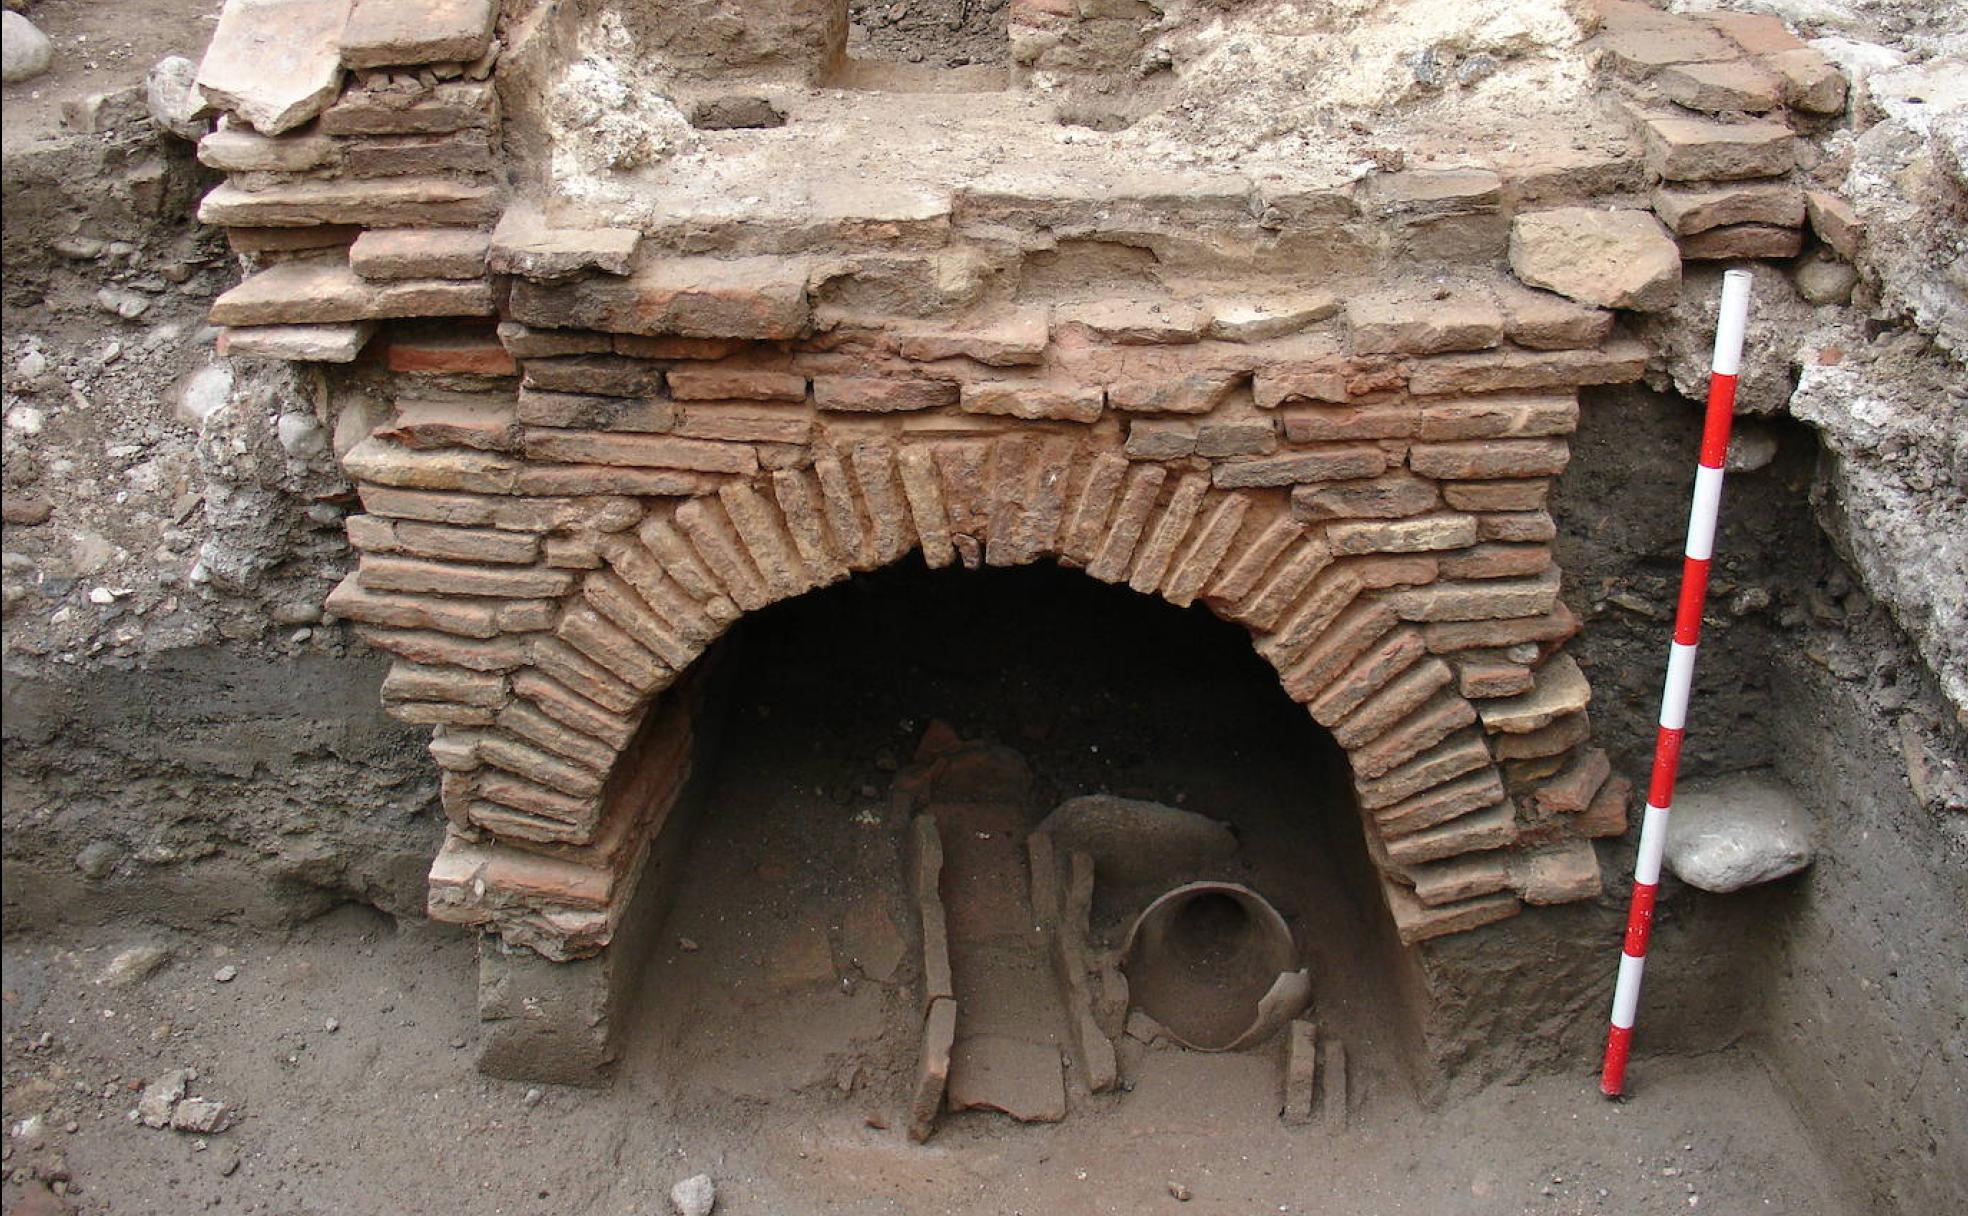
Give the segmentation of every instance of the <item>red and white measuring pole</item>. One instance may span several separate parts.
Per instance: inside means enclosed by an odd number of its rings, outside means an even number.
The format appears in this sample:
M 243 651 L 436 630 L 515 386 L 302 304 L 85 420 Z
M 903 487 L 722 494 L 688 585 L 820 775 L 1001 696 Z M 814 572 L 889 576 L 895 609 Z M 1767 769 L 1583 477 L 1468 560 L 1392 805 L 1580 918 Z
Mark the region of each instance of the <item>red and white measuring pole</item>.
M 1747 270 L 1725 271 L 1700 452 L 1687 533 L 1683 571 L 1648 794 L 1602 1072 L 1600 1089 L 1607 1097 L 1621 1096 L 1637 1011 L 1692 684 L 1731 429 L 1752 281 Z

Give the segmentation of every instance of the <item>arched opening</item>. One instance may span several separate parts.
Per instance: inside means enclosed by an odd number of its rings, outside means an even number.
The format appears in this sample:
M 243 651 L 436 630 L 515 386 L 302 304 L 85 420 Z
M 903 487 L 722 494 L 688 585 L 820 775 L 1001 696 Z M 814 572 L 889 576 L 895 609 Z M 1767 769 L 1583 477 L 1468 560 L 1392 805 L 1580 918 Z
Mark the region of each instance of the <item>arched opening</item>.
M 661 930 L 650 935 L 637 1013 L 620 1024 L 625 1067 L 707 1100 L 854 1100 L 882 1113 L 908 1108 L 923 1032 L 925 926 L 911 888 L 910 824 L 926 814 L 942 822 L 942 886 L 958 1006 L 954 1086 L 961 1080 L 966 1042 L 982 1037 L 1056 1049 L 1053 1070 L 1074 1110 L 1113 1099 L 1091 1096 L 1042 945 L 1009 932 L 1044 919 L 1029 841 L 1056 806 L 1084 795 L 1110 795 L 1203 816 L 1227 826 L 1235 849 L 1203 857 L 1136 823 L 1107 824 L 1085 914 L 1091 950 L 1118 952 L 1129 925 L 1152 898 L 1196 876 L 1242 883 L 1277 908 L 1291 931 L 1293 962 L 1311 978 L 1311 1018 L 1374 1072 L 1405 1074 L 1417 1040 L 1404 952 L 1378 892 L 1343 751 L 1285 693 L 1240 626 L 1047 563 L 1011 569 L 931 570 L 909 560 L 751 613 L 702 659 L 712 683 L 698 733 L 720 741 L 698 778 L 688 839 L 662 865 L 671 891 Z M 1096 978 L 1091 999 L 1118 1052 L 1123 1081 L 1153 1090 L 1171 1049 L 1110 1008 Z M 982 741 L 984 776 L 911 794 L 926 736 Z M 1277 1072 L 1227 1073 L 1274 1089 Z M 1000 782 L 998 764 L 1022 765 L 1025 781 Z M 1278 1057 L 1284 1034 L 1255 1049 Z

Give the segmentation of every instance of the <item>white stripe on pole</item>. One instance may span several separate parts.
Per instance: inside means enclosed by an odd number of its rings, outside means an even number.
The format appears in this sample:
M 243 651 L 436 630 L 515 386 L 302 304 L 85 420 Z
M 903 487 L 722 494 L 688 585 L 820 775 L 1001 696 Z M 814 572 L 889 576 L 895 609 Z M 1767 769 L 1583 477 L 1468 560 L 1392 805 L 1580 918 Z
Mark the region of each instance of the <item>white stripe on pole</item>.
M 1642 885 L 1656 885 L 1659 881 L 1665 845 L 1669 809 L 1648 803 L 1645 810 L 1635 869 L 1635 882 Z
M 1711 558 L 1724 480 L 1724 469 L 1698 465 L 1695 480 L 1684 556 L 1698 560 L 1707 560 Z
M 1669 661 L 1660 715 L 1659 725 L 1670 730 L 1681 730 L 1685 727 L 1698 646 L 1671 643 Z
M 1748 270 L 1731 269 L 1724 274 L 1716 343 L 1712 368 L 1716 373 L 1733 376 L 1739 374 L 1746 327 L 1749 298 L 1753 280 Z
M 1634 1026 L 1645 961 L 1644 957 L 1630 955 L 1622 952 L 1616 981 L 1615 1001 L 1611 1016 L 1611 1024 L 1622 1029 L 1630 1029 Z

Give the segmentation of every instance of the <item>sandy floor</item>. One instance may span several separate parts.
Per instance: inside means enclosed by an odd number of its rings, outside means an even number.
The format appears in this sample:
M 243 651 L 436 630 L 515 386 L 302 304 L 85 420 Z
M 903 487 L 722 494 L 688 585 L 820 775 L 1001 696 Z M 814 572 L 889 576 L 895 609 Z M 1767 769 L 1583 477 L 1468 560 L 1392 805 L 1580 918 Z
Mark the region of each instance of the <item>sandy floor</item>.
M 47 1128 L 42 1148 L 10 1136 L 6 1164 L 15 1179 L 64 1161 L 81 1212 L 219 1211 L 285 1213 L 658 1213 L 673 1181 L 703 1169 L 720 1183 L 720 1213 L 1135 1213 L 1139 1212 L 1389 1214 L 1764 1212 L 1817 1216 L 1850 1211 L 1762 1068 L 1745 1053 L 1642 1061 L 1645 1096 L 1623 1106 L 1606 1103 L 1583 1076 L 1494 1089 L 1450 1110 L 1422 1111 L 1394 1087 L 1369 1085 L 1347 1133 L 1283 1129 L 1265 1100 L 1277 1083 L 1273 1059 L 1154 1052 L 1140 1062 L 1136 1089 L 1052 1126 L 1024 1126 L 981 1112 L 949 1117 L 928 1147 L 867 1125 L 879 1086 L 842 1094 L 831 1059 L 816 1055 L 805 1072 L 701 1067 L 667 1078 L 639 1051 L 609 1092 L 550 1089 L 529 1103 L 527 1086 L 484 1079 L 472 1068 L 474 962 L 467 940 L 422 929 L 399 933 L 351 909 L 280 942 L 168 938 L 176 959 L 153 978 L 125 989 L 95 983 L 113 947 L 79 951 L 23 941 L 6 948 L 5 1117 L 10 1128 L 39 1113 Z M 880 1025 L 878 1003 L 863 994 L 803 993 L 798 1016 L 701 1023 L 704 1042 L 726 1035 L 776 1056 L 819 1026 L 847 1041 Z M 200 1070 L 191 1091 L 240 1105 L 239 1125 L 208 1138 L 132 1123 L 130 1082 L 186 1065 Z M 1178 1206 L 1168 1183 L 1187 1185 L 1194 1200 Z M 211 979 L 227 963 L 240 969 L 230 984 Z M 10 1208 L 24 1188 L 6 1184 Z

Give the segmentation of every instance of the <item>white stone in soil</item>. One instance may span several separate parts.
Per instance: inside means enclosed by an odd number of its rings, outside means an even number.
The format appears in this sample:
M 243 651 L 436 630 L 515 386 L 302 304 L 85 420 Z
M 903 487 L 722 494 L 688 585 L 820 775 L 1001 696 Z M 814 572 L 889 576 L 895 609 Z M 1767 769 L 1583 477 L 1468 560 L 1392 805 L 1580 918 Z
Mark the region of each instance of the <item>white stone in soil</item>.
M 1684 882 L 1708 892 L 1727 893 L 1794 874 L 1810 864 L 1814 856 L 1813 827 L 1807 810 L 1790 790 L 1766 773 L 1736 775 L 1678 791 L 1669 824 L 1665 855 L 1668 868 Z
M 714 1182 L 708 1174 L 698 1174 L 677 1183 L 670 1193 L 671 1204 L 678 1216 L 709 1216 L 716 1204 L 716 1191 Z
M 31 79 L 47 71 L 52 63 L 53 48 L 51 40 L 23 15 L 10 10 L 0 13 L 0 78 L 6 83 L 15 83 Z
M 161 129 L 179 138 L 194 142 L 202 138 L 211 128 L 206 116 L 210 108 L 195 87 L 197 64 L 184 56 L 170 56 L 158 61 L 147 74 L 145 84 L 147 109 L 154 123 Z

